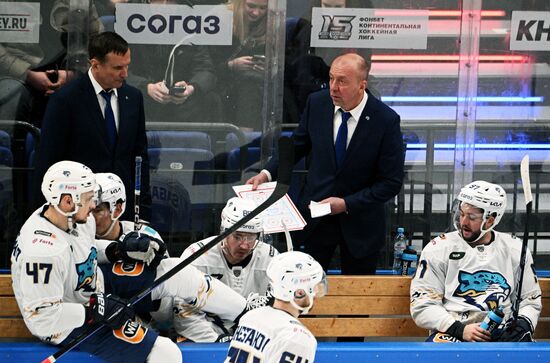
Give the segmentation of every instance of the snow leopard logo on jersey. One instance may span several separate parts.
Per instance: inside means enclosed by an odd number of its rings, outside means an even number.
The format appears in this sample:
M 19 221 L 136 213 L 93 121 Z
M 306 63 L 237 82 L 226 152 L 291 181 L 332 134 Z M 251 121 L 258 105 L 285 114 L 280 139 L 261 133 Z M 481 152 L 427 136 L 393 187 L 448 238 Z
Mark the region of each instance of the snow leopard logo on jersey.
M 81 290 L 89 292 L 91 291 L 95 291 L 95 275 L 97 264 L 97 251 L 95 247 L 92 247 L 89 255 L 87 259 L 83 263 L 76 264 L 76 268 L 78 276 L 78 283 L 75 291 Z
M 460 284 L 454 292 L 452 296 L 462 297 L 468 303 L 477 307 L 482 310 L 492 310 L 500 306 L 509 295 L 511 291 L 510 286 L 503 275 L 497 272 L 492 272 L 483 270 L 472 273 L 464 271 L 459 271 L 458 279 Z

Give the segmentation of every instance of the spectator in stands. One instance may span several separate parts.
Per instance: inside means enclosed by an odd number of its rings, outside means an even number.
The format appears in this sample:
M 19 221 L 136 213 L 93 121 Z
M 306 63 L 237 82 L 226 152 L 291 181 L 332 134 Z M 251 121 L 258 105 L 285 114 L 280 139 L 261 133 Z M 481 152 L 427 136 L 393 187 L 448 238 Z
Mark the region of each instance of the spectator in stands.
M 263 85 L 265 65 L 265 55 L 268 0 L 234 0 L 231 7 L 233 11 L 233 45 L 229 47 L 219 46 L 213 49 L 214 58 L 217 65 L 217 74 L 220 79 L 221 94 L 224 102 L 224 115 L 228 117 L 228 121 L 246 130 L 261 130 L 262 126 L 261 112 L 263 103 Z
M 310 159 L 310 164 L 304 188 L 298 204 L 299 209 L 306 219 L 307 225 L 293 240 L 302 242 L 305 252 L 313 256 L 327 271 L 336 247 L 340 247 L 342 274 L 375 274 L 379 252 L 386 242 L 385 203 L 395 197 L 401 189 L 404 172 L 404 154 L 399 115 L 367 91 L 367 76 L 368 66 L 366 60 L 356 53 L 349 53 L 334 59 L 330 72 L 330 89 L 311 94 L 299 125 L 292 134 L 295 147 L 295 162 L 307 155 Z M 258 185 L 277 178 L 276 171 L 277 161 L 274 157 L 261 172 L 247 181 L 255 190 Z M 309 205 L 313 202 L 330 204 L 330 215 L 319 218 L 310 218 Z
M 506 193 L 501 186 L 483 181 L 474 181 L 461 189 L 455 204 L 454 223 L 456 231 L 440 235 L 425 246 L 422 252 L 417 272 L 411 284 L 411 314 L 417 325 L 430 330 L 428 341 L 441 342 L 465 341 L 470 342 L 501 341 L 533 341 L 533 335 L 541 310 L 541 290 L 533 268 L 532 255 L 527 251 L 524 267 L 520 262 L 522 241 L 509 235 L 494 230 L 503 216 L 506 208 Z M 480 323 L 490 311 L 502 308 L 505 315 L 500 328 L 490 333 L 481 327 Z M 523 286 L 519 294 L 517 290 L 518 278 L 523 274 Z M 513 311 L 519 305 L 518 319 L 514 322 Z
M 213 63 L 211 59 L 208 47 L 190 44 L 174 45 L 147 45 L 133 45 L 133 65 L 128 80 L 145 94 L 145 105 L 146 119 L 152 121 L 204 122 L 221 122 L 221 102 L 218 94 L 214 92 L 216 84 L 216 78 Z M 187 4 L 190 2 L 183 0 L 174 0 L 170 1 L 158 0 L 151 0 L 151 5 L 158 4 Z
M 39 43 L 0 43 L 0 77 L 1 81 L 0 114 L 1 119 L 26 121 L 40 127 L 49 96 L 53 94 L 66 83 L 73 73 L 72 70 L 68 70 L 67 57 L 67 36 L 69 29 L 69 0 L 57 0 L 40 3 L 40 24 L 34 31 L 40 32 Z M 90 7 L 89 20 L 89 33 L 93 35 L 103 31 L 97 15 L 93 2 Z
M 104 32 L 91 38 L 89 46 L 90 66 L 89 72 L 76 79 L 52 96 L 47 108 L 41 132 L 40 144 L 36 157 L 36 180 L 40 180 L 49 166 L 59 160 L 70 159 L 90 165 L 96 172 L 113 172 L 120 176 L 127 190 L 134 190 L 135 156 L 142 156 L 141 185 L 141 217 L 146 220 L 150 219 L 151 196 L 149 190 L 149 169 L 142 93 L 137 89 L 125 83 L 131 58 L 131 53 L 127 42 L 114 32 Z M 134 208 L 133 199 L 128 201 L 128 207 L 125 216 L 130 216 Z
M 357 53 L 367 60 L 370 71 L 372 49 L 363 48 L 310 47 L 311 35 L 311 12 L 313 7 L 332 8 L 372 8 L 372 2 L 368 0 L 311 0 L 309 9 L 310 13 L 301 18 L 295 17 L 288 17 L 286 23 L 284 108 L 283 112 L 284 122 L 291 123 L 297 123 L 306 103 L 307 97 L 313 92 L 328 88 L 329 82 L 329 66 L 336 57 L 350 52 Z M 378 92 L 373 89 L 374 84 L 372 76 L 369 76 L 369 90 L 374 96 L 379 97 Z
M 272 258 L 279 253 L 274 247 L 261 241 L 263 230 L 263 223 L 261 217 L 255 217 L 231 234 L 227 238 L 194 261 L 193 265 L 201 271 L 218 279 L 230 287 L 242 296 L 252 299 L 249 295 L 256 293 L 263 295 L 267 292 L 268 282 L 266 270 Z M 174 325 L 178 334 L 187 339 L 198 342 L 213 342 L 217 340 L 224 334 L 231 335 L 233 322 L 225 322 L 215 316 L 209 316 L 202 313 L 191 314 L 185 309 L 180 309 L 175 318 Z M 229 200 L 221 214 L 221 229 L 222 233 L 256 207 L 255 203 L 250 200 L 234 197 Z M 215 237 L 211 237 L 190 246 L 182 253 L 182 258 L 186 258 L 194 253 L 205 244 Z

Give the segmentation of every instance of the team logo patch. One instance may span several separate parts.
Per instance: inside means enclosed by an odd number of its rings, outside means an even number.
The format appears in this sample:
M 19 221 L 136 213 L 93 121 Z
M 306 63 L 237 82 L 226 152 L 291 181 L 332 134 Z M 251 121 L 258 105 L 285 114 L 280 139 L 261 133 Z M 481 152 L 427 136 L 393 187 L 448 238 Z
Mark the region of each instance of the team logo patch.
M 148 329 L 143 326 L 139 323 L 134 321 L 128 320 L 121 328 L 113 331 L 114 336 L 119 339 L 132 344 L 138 344 L 142 342 L 148 330 Z
M 134 277 L 139 276 L 143 273 L 144 269 L 144 263 L 139 261 L 131 262 L 125 262 L 119 261 L 114 263 L 112 267 L 112 271 L 115 275 L 122 276 L 129 276 Z
M 82 290 L 88 292 L 95 291 L 95 275 L 97 264 L 97 251 L 95 247 L 92 247 L 89 255 L 85 262 L 80 263 L 75 265 L 77 272 L 78 278 L 78 282 L 75 291 Z
M 463 298 L 465 302 L 474 306 L 482 310 L 493 310 L 499 306 L 507 299 L 510 294 L 511 288 L 505 277 L 501 273 L 482 270 L 471 273 L 464 271 L 459 271 L 458 278 L 459 284 L 452 296 Z
M 449 256 L 449 259 L 452 260 L 457 260 L 461 259 L 465 256 L 465 252 L 451 252 Z

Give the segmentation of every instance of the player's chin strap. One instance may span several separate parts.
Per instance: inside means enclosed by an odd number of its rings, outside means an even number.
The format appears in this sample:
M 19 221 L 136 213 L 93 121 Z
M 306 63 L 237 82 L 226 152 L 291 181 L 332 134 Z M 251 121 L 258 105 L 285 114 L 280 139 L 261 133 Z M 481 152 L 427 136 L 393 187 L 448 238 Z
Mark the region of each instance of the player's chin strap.
M 475 246 L 475 243 L 482 239 L 485 235 L 493 230 L 493 226 L 492 225 L 489 229 L 485 230 L 482 228 L 481 227 L 481 232 L 479 236 L 473 241 L 466 241 L 469 245 L 474 246 Z M 462 235 L 462 233 L 460 233 L 461 236 L 464 240 L 464 238 Z M 487 222 L 486 220 L 484 224 Z
M 65 212 L 60 209 L 58 205 L 53 205 L 57 212 L 58 212 L 64 216 L 67 217 L 68 223 L 67 229 L 69 233 L 73 230 L 74 223 L 73 220 L 73 216 L 77 213 L 79 209 L 79 205 L 75 203 L 75 210 L 70 212 Z
M 308 295 L 310 294 L 306 295 L 309 297 L 309 305 L 306 307 L 302 307 L 297 304 L 296 305 L 295 299 L 292 299 L 290 302 L 291 305 L 299 311 L 300 311 L 300 315 L 303 314 L 307 314 L 309 311 L 313 306 L 314 299 L 314 295 Z
M 116 224 L 120 216 L 115 218 L 114 219 L 111 213 L 111 220 L 112 220 L 110 225 L 108 229 L 104 234 L 98 235 L 96 233 L 96 237 L 103 238 L 107 237 L 112 231 Z

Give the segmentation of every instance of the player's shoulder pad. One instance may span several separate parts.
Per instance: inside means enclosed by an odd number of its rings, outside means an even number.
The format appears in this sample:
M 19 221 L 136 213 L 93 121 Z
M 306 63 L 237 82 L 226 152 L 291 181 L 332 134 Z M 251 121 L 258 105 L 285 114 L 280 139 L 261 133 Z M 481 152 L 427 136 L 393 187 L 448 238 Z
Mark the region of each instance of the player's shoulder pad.
M 452 232 L 450 233 L 443 233 L 436 237 L 430 240 L 431 241 L 422 248 L 423 252 L 437 251 L 440 250 L 445 249 L 450 243 L 453 238 Z
M 181 256 L 181 258 L 185 259 L 195 253 L 215 238 L 217 236 L 212 236 L 194 243 L 187 247 L 184 251 Z M 210 251 L 206 251 L 203 255 L 198 257 L 199 260 L 202 256 L 206 256 L 209 252 Z
M 291 319 L 293 320 L 289 320 L 289 323 L 286 334 L 287 334 L 289 339 L 295 341 L 303 341 L 303 339 L 311 339 L 315 340 L 313 335 L 308 328 L 303 325 L 302 323 L 297 320 Z
M 259 256 L 267 257 L 269 256 L 270 258 L 274 256 L 279 254 L 278 250 L 272 245 L 265 243 L 260 241 L 254 251 Z
M 71 248 L 62 236 L 58 236 L 55 232 L 51 232 L 44 229 L 36 229 L 20 235 L 18 239 L 18 243 L 20 247 L 26 255 L 43 256 L 45 257 L 50 256 L 55 256 L 64 253 L 67 249 Z
M 514 235 L 509 235 L 511 234 L 496 231 L 492 230 L 495 234 L 495 239 L 497 240 L 501 240 L 507 248 L 509 248 L 516 251 L 521 251 L 523 242 L 522 239 Z

